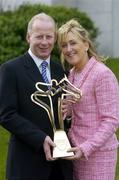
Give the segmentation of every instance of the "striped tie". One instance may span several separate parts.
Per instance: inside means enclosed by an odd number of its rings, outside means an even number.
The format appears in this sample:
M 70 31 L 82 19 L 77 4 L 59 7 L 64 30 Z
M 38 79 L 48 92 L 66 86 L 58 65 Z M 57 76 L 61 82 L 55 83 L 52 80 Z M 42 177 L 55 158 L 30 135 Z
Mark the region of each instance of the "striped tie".
M 47 65 L 48 65 L 47 61 L 44 60 L 41 64 L 42 70 L 42 77 L 45 83 L 49 83 L 49 81 L 47 77 L 46 70 Z

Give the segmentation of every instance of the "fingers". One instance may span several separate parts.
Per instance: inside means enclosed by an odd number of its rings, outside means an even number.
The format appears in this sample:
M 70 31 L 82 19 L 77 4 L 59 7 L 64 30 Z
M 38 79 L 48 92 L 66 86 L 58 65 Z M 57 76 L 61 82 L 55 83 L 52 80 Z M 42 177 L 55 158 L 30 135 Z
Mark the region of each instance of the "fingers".
M 52 149 L 56 146 L 54 142 L 53 142 L 49 136 L 46 136 L 43 146 L 46 158 L 47 161 L 52 161 L 56 160 L 56 159 L 52 157 Z M 70 160 L 76 160 L 80 159 L 83 155 L 83 154 L 79 147 L 74 147 L 70 148 L 67 152 L 73 152 L 74 154 L 75 155 L 71 156 L 63 158 L 63 159 Z
M 76 160 L 80 159 L 83 155 L 82 151 L 79 149 L 81 148 L 75 147 L 72 148 L 67 151 L 70 152 L 74 152 L 74 156 L 68 157 L 67 156 L 67 160 Z
M 66 99 L 65 99 L 63 100 L 62 101 L 61 105 L 62 111 L 63 112 L 61 113 L 66 114 L 68 109 L 69 103 L 69 101 L 68 103 Z
M 46 158 L 47 161 L 51 161 L 55 160 L 52 156 L 52 149 L 56 146 L 54 142 L 53 142 L 49 136 L 46 136 L 43 146 Z
M 78 151 L 78 148 L 77 147 L 73 147 L 67 150 L 69 152 L 74 152 Z
M 69 106 L 69 104 L 78 102 L 80 100 L 76 97 L 74 96 L 71 96 L 67 97 L 67 98 L 62 100 L 63 104 L 66 105 L 68 104 Z
M 63 98 L 61 105 L 62 113 L 65 114 L 66 114 L 68 110 L 70 105 L 73 103 L 73 104 L 77 102 L 77 99 L 73 97 L 70 98 L 64 99 Z

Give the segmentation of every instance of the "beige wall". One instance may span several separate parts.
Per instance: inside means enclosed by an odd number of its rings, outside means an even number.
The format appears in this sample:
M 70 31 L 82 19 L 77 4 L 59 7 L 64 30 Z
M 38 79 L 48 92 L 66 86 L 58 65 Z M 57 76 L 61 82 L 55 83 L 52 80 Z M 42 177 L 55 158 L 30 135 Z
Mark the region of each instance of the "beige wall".
M 89 16 L 94 21 L 96 26 L 99 28 L 101 33 L 100 34 L 97 39 L 98 47 L 99 52 L 102 54 L 115 57 L 119 57 L 119 23 L 117 22 L 119 18 L 119 0 L 52 0 L 53 5 L 54 4 L 57 4 L 75 7 L 80 7 L 78 8 L 82 11 L 85 11 Z

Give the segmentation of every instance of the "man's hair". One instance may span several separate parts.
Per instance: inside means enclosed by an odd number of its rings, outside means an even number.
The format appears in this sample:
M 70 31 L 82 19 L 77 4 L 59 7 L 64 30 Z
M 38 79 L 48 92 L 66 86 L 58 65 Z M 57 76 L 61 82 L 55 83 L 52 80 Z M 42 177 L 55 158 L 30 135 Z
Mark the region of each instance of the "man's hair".
M 30 19 L 32 20 L 29 21 L 27 29 L 27 33 L 33 32 L 32 31 L 32 29 L 34 21 L 38 19 L 38 20 L 45 21 L 50 21 L 54 24 L 55 30 L 55 34 L 57 31 L 57 27 L 55 22 L 53 18 L 45 13 L 42 12 L 42 13 L 37 14 Z

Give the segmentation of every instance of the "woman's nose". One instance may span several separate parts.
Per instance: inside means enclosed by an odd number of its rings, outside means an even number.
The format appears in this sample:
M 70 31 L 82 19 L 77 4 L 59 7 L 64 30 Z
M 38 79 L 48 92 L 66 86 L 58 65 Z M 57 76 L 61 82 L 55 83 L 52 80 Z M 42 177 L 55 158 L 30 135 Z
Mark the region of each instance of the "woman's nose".
M 71 49 L 72 49 L 70 44 L 67 44 L 67 51 L 71 51 Z

